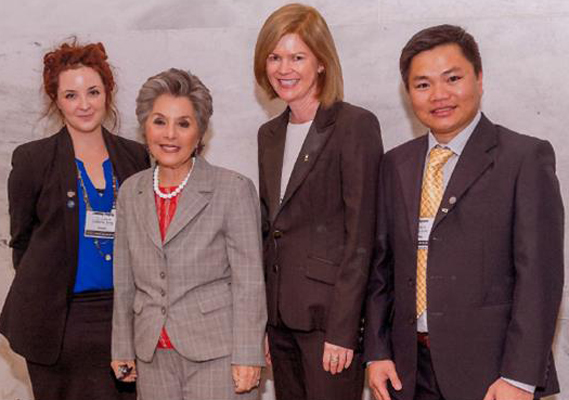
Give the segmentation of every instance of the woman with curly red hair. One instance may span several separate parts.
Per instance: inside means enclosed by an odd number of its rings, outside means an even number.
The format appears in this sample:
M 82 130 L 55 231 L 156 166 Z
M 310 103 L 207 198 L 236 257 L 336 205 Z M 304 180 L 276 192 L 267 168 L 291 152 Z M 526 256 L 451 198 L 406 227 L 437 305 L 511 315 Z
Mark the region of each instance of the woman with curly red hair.
M 113 105 L 115 83 L 104 46 L 100 43 L 81 45 L 74 41 L 60 46 L 44 56 L 43 87 L 49 100 L 46 115 L 59 114 L 63 125 L 58 134 L 18 146 L 14 151 L 8 185 L 11 245 L 16 274 L 0 317 L 0 332 L 7 337 L 13 350 L 26 359 L 35 398 L 43 400 L 111 399 L 135 399 L 134 388 L 115 380 L 109 367 L 113 292 L 113 250 L 115 207 L 118 188 L 129 176 L 149 166 L 148 154 L 141 144 L 114 135 L 102 126 L 105 121 L 116 125 L 117 113 Z

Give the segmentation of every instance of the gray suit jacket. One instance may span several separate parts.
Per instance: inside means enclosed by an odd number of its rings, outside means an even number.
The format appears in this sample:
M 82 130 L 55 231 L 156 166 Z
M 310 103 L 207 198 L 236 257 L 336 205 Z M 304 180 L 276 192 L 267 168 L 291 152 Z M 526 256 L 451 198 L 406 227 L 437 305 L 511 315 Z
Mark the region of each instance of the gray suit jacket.
M 145 170 L 128 179 L 121 188 L 117 208 L 118 215 L 115 245 L 115 298 L 112 341 L 112 357 L 116 360 L 130 360 L 136 357 L 147 362 L 152 359 L 162 327 L 165 326 L 176 350 L 191 361 L 203 361 L 231 355 L 233 364 L 248 365 L 263 365 L 262 344 L 266 321 L 266 309 L 264 280 L 262 268 L 259 205 L 253 182 L 237 173 L 213 166 L 198 156 L 192 175 L 178 202 L 176 213 L 162 243 L 152 187 L 152 169 Z

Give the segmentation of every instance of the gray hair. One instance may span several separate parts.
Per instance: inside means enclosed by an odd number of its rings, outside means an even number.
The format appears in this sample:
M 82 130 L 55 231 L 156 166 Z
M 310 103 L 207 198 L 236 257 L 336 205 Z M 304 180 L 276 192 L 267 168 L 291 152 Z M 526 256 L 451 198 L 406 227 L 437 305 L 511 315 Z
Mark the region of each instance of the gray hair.
M 141 130 L 144 134 L 144 127 L 147 119 L 154 105 L 155 100 L 160 96 L 165 94 L 177 97 L 185 97 L 192 103 L 195 113 L 201 138 L 203 137 L 208 126 L 209 120 L 213 112 L 212 98 L 209 90 L 201 81 L 197 76 L 183 70 L 172 68 L 149 78 L 143 85 L 139 91 L 136 101 L 136 115 Z

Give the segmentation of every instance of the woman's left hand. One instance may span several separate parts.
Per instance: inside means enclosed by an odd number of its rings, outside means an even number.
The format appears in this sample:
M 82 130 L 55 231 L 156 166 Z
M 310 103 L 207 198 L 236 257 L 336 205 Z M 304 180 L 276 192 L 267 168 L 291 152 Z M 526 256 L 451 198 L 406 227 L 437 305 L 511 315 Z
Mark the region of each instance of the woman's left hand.
M 232 376 L 235 386 L 235 393 L 244 393 L 249 391 L 258 386 L 259 386 L 260 380 L 261 367 L 259 366 L 236 365 L 232 365 Z
M 323 361 L 323 367 L 325 371 L 329 372 L 333 375 L 341 372 L 346 369 L 348 369 L 352 362 L 353 361 L 354 351 L 350 349 L 324 342 Z

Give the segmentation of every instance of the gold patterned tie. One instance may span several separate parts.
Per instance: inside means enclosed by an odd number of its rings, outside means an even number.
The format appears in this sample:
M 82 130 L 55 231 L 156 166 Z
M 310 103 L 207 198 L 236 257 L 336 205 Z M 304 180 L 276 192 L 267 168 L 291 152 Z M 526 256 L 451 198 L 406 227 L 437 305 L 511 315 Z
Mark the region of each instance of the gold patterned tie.
M 452 150 L 447 148 L 443 148 L 436 146 L 430 152 L 422 185 L 420 209 L 420 218 L 434 218 L 441 202 L 444 190 L 443 167 L 453 154 Z M 425 311 L 427 303 L 427 292 L 426 275 L 428 247 L 425 245 L 418 247 L 417 254 L 417 301 L 416 306 L 417 318 Z

